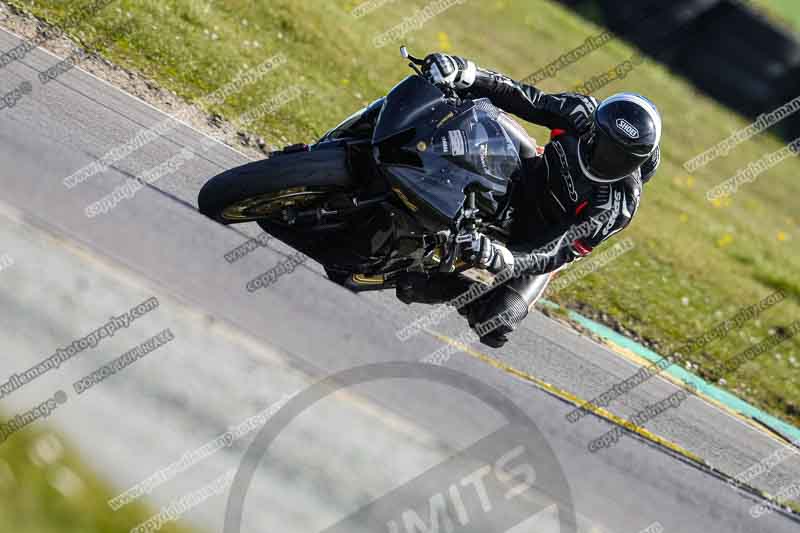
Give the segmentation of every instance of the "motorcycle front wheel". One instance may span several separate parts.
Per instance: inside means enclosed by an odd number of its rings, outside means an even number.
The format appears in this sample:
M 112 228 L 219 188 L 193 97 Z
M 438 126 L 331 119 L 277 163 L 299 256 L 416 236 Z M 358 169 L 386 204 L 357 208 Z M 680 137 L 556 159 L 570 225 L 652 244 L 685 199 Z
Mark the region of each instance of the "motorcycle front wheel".
M 355 189 L 355 183 L 348 169 L 346 147 L 335 145 L 309 151 L 280 154 L 267 159 L 246 164 L 229 170 L 212 178 L 204 184 L 198 196 L 199 211 L 204 215 L 226 225 L 247 222 L 274 220 L 288 208 L 311 209 L 322 205 L 333 195 Z

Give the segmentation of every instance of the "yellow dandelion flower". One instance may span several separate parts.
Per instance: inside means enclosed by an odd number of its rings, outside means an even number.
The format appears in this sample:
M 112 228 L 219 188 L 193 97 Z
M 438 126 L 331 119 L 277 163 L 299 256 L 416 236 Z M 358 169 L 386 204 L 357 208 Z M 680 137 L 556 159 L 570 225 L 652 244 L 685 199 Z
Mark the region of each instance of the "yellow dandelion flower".
M 717 245 L 718 247 L 723 248 L 729 246 L 733 241 L 734 240 L 732 235 L 730 234 L 724 234 L 719 240 L 718 238 Z
M 444 32 L 438 32 L 439 48 L 440 50 L 446 52 L 451 49 L 451 45 L 448 34 Z
M 732 202 L 730 197 L 723 197 L 721 198 L 715 198 L 715 199 L 711 201 L 712 205 L 716 208 L 723 208 L 728 207 L 730 206 Z

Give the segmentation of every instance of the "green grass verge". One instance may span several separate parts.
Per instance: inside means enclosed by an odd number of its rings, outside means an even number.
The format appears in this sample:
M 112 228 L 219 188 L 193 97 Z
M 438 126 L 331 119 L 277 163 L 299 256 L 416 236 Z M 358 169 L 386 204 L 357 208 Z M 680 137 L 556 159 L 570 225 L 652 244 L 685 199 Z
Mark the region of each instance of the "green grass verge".
M 715 372 L 721 361 L 766 336 L 770 328 L 800 318 L 800 253 L 797 248 L 800 186 L 800 164 L 795 157 L 765 173 L 728 200 L 712 204 L 705 200 L 705 190 L 734 175 L 737 170 L 784 145 L 765 133 L 739 146 L 733 153 L 688 176 L 681 164 L 746 125 L 746 120 L 709 99 L 661 65 L 648 61 L 596 93 L 599 98 L 623 90 L 638 90 L 650 96 L 663 111 L 665 129 L 662 170 L 644 192 L 640 214 L 625 234 L 635 240 L 636 247 L 600 272 L 549 297 L 635 332 L 664 353 L 780 287 L 788 293 L 788 300 L 698 353 L 682 354 L 709 380 L 725 379 L 724 387 L 792 423 L 800 424 L 799 341 L 795 339 L 728 376 Z M 230 80 L 236 73 L 282 51 L 290 62 L 212 110 L 232 118 L 289 86 L 300 84 L 314 94 L 258 121 L 252 128 L 270 143 L 311 141 L 357 108 L 378 97 L 409 72 L 393 44 L 380 49 L 372 47 L 373 37 L 400 23 L 404 17 L 431 2 L 424 0 L 390 1 L 360 19 L 350 15 L 354 0 L 274 0 L 255 2 L 240 0 L 119 0 L 80 28 L 85 43 L 107 35 L 124 20 L 133 24 L 134 30 L 104 53 L 119 64 L 142 72 L 191 101 Z M 602 30 L 550 1 L 471 0 L 452 8 L 406 36 L 404 40 L 417 55 L 439 49 L 468 57 L 520 80 Z M 627 60 L 635 50 L 615 40 L 540 84 L 543 89 L 562 92 Z M 56 23 L 74 3 L 56 0 L 12 1 Z M 530 132 L 545 141 L 546 131 L 531 126 Z
M 132 528 L 146 521 L 156 512 L 136 503 L 127 506 L 115 512 L 106 504 L 107 500 L 115 495 L 110 486 L 93 475 L 59 437 L 38 427 L 34 426 L 15 434 L 0 445 L 0 533 L 129 533 Z M 160 530 L 166 533 L 188 533 L 188 529 L 178 527 L 174 524 L 167 524 Z
M 790 29 L 796 32 L 800 32 L 800 4 L 795 0 L 754 0 L 754 4 L 765 11 L 772 17 L 777 19 Z

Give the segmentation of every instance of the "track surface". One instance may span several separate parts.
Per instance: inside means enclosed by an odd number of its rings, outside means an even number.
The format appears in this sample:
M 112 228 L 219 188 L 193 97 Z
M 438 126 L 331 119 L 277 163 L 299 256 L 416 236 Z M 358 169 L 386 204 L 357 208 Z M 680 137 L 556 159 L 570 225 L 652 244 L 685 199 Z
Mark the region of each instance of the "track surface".
M 165 327 L 174 329 L 176 341 L 85 395 L 73 398 L 50 419 L 118 488 L 128 487 L 280 398 L 334 372 L 371 362 L 418 361 L 443 345 L 426 333 L 402 344 L 394 333 L 427 309 L 403 306 L 388 294 L 353 295 L 325 279 L 317 265 L 305 264 L 254 295 L 244 289 L 246 282 L 282 261 L 291 250 L 275 242 L 230 265 L 222 257 L 258 228 L 227 229 L 202 218 L 194 209 L 197 191 L 208 177 L 247 160 L 239 152 L 215 143 L 177 171 L 135 194 L 108 214 L 87 219 L 83 209 L 139 173 L 161 163 L 185 147 L 196 150 L 205 137 L 183 126 L 73 189 L 65 189 L 61 179 L 166 117 L 159 111 L 76 69 L 43 86 L 35 75 L 59 60 L 39 50 L 0 71 L 0 93 L 4 94 L 28 79 L 34 88 L 12 108 L 0 110 L 0 177 L 4 244 L 17 262 L 0 274 L 1 330 L 8 342 L 0 363 L 0 380 L 22 370 L 147 297 L 157 295 L 163 305 L 120 336 L 0 402 L 4 412 L 21 411 L 60 388 L 71 392 L 72 382 Z M 280 465 L 259 470 L 257 486 L 248 497 L 245 524 L 252 529 L 303 531 L 320 530 L 495 430 L 502 421 L 463 396 L 415 380 L 362 386 L 357 397 L 337 397 L 328 410 L 310 411 L 286 440 Z M 586 444 L 612 427 L 593 416 L 571 425 L 563 418 L 572 406 L 523 381 L 460 352 L 446 364 L 496 388 L 521 407 L 547 437 L 570 484 L 582 531 L 637 532 L 657 521 L 669 532 L 797 532 L 799 523 L 778 513 L 754 521 L 748 510 L 758 499 L 728 487 L 723 481 L 648 443 L 627 437 L 610 450 L 589 454 Z M 586 399 L 636 371 L 629 362 L 538 314 L 529 318 L 508 347 L 488 355 Z M 693 398 L 649 424 L 647 428 L 700 456 L 733 476 L 776 450 L 781 444 L 700 400 Z M 152 492 L 151 501 L 161 506 L 236 466 L 243 448 L 235 445 Z M 612 412 L 625 417 L 677 390 L 671 384 L 656 378 L 611 406 Z M 753 483 L 772 492 L 800 477 L 800 463 L 795 456 Z M 224 501 L 221 497 L 192 510 L 186 517 L 211 530 L 221 530 Z M 464 326 L 453 319 L 436 327 L 441 334 L 456 337 Z M 17 37 L 1 32 L 0 49 L 7 50 L 18 44 Z

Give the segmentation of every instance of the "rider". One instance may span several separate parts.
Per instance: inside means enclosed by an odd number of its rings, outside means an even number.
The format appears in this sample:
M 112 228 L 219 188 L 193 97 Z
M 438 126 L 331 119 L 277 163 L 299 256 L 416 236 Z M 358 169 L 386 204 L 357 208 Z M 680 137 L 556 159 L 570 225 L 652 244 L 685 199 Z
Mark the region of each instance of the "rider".
M 488 98 L 498 108 L 528 121 L 551 129 L 551 140 L 542 154 L 537 150 L 521 151 L 523 171 L 513 180 L 508 211 L 510 237 L 505 245 L 478 233 L 463 259 L 475 266 L 496 273 L 512 268 L 516 277 L 459 310 L 479 334 L 482 343 L 499 348 L 507 341 L 507 336 L 527 315 L 531 306 L 544 290 L 553 271 L 574 260 L 588 255 L 596 246 L 628 225 L 638 209 L 642 187 L 655 173 L 660 161 L 661 117 L 655 105 L 643 96 L 631 93 L 616 94 L 600 103 L 593 97 L 574 93 L 547 94 L 532 86 L 522 84 L 498 73 L 478 68 L 473 62 L 459 57 L 437 53 L 426 56 L 424 69 L 434 84 L 454 90 L 465 99 Z M 450 277 L 409 274 L 398 283 L 397 296 L 407 304 L 415 301 L 431 303 L 449 300 L 466 290 L 465 282 Z M 480 326 L 492 323 L 490 332 Z M 589 231 L 575 231 L 582 227 Z

